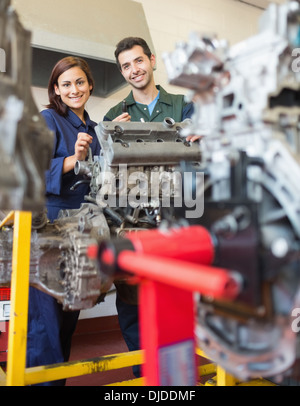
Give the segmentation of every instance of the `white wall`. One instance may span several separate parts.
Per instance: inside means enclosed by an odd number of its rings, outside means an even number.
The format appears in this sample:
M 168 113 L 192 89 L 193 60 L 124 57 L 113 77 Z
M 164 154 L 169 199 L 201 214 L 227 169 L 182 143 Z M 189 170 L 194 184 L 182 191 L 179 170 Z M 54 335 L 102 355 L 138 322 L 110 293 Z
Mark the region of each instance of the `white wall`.
M 235 0 L 136 0 L 143 5 L 145 14 L 155 49 L 157 60 L 157 69 L 155 73 L 156 83 L 161 84 L 165 89 L 174 93 L 185 93 L 186 90 L 168 85 L 167 77 L 161 55 L 165 52 L 172 52 L 175 48 L 175 43 L 179 41 L 187 41 L 191 31 L 196 31 L 207 34 L 216 34 L 219 39 L 226 39 L 233 44 L 257 33 L 258 19 L 262 12 L 260 9 L 243 4 Z M 91 97 L 87 105 L 87 109 L 92 119 L 97 122 L 101 121 L 105 113 L 114 105 L 124 98 L 130 92 L 127 86 L 106 99 Z M 109 295 L 104 303 L 90 310 L 81 311 L 81 318 L 96 317 L 116 314 L 114 295 Z M 40 110 L 48 102 L 46 89 L 33 88 L 33 95 Z M 42 5 L 42 1 L 36 4 Z

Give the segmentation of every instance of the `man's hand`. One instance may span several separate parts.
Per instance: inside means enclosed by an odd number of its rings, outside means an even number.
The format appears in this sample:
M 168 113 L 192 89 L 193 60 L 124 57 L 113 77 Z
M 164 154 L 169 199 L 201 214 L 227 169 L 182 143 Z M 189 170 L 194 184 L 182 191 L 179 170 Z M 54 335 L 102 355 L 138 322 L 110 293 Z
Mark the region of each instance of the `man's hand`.
M 193 142 L 197 140 L 202 138 L 202 136 L 198 135 L 190 135 L 186 137 L 186 141 L 190 141 Z
M 123 122 L 131 121 L 131 116 L 126 112 L 127 113 L 123 113 L 114 119 L 113 121 L 122 122 Z

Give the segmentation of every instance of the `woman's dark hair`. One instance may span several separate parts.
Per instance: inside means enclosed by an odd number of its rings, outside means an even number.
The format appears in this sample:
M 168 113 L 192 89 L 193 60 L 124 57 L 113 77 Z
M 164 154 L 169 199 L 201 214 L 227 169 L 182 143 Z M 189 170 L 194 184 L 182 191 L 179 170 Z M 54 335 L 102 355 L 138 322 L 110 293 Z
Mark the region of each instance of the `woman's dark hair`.
M 150 60 L 152 53 L 146 41 L 143 39 L 139 37 L 127 37 L 123 39 L 116 45 L 115 56 L 117 65 L 120 71 L 121 67 L 118 58 L 119 54 L 124 51 L 132 49 L 133 47 L 137 45 L 142 47 L 145 54 L 145 56 L 146 54 Z
M 54 67 L 50 76 L 48 86 L 48 90 L 49 104 L 45 107 L 52 108 L 59 114 L 66 117 L 68 108 L 65 103 L 63 103 L 60 96 L 55 93 L 54 85 L 58 86 L 58 77 L 66 71 L 74 67 L 79 67 L 86 74 L 89 85 L 92 85 L 92 90 L 91 88 L 90 94 L 92 94 L 94 87 L 94 80 L 90 69 L 86 61 L 80 57 L 68 56 L 58 61 Z

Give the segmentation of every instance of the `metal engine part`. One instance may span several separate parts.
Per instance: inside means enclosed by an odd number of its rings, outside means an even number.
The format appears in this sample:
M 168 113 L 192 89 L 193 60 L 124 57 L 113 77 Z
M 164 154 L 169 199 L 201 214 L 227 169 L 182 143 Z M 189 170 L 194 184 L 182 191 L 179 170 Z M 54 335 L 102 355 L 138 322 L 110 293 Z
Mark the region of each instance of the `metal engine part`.
M 168 198 L 182 193 L 181 179 L 176 179 L 176 167 L 182 159 L 197 164 L 200 158 L 200 151 L 197 144 L 186 143 L 181 133 L 189 123 L 176 123 L 168 118 L 167 123 L 125 123 L 121 125 L 110 122 L 102 122 L 95 128 L 101 147 L 101 156 L 89 157 L 88 161 L 77 161 L 74 173 L 84 175 L 90 184 L 90 192 L 80 210 L 62 211 L 52 227 L 58 232 L 59 240 L 58 246 L 56 239 L 53 247 L 53 231 L 48 232 L 50 225 L 41 233 L 41 241 L 47 241 L 52 248 L 47 254 L 51 267 L 44 267 L 45 254 L 39 261 L 40 275 L 34 279 L 44 283 L 45 277 L 49 277 L 55 264 L 57 271 L 54 278 L 56 284 L 54 289 L 47 289 L 53 296 L 58 290 L 58 283 L 63 285 L 63 295 L 59 300 L 63 302 L 65 309 L 76 309 L 93 307 L 109 289 L 114 281 L 122 298 L 131 304 L 136 303 L 136 287 L 126 285 L 126 279 L 115 281 L 100 274 L 97 263 L 87 257 L 88 246 L 99 244 L 101 240 L 124 236 L 126 232 L 134 232 L 147 228 L 158 227 L 160 223 L 162 203 L 169 202 Z M 161 154 L 153 155 L 152 150 L 159 142 Z M 59 261 L 54 261 L 54 249 L 59 248 Z
M 126 123 L 102 122 L 95 128 L 101 147 L 101 155 L 84 162 L 77 162 L 75 172 L 85 175 L 90 180 L 91 192 L 87 199 L 101 207 L 109 220 L 112 236 L 121 236 L 127 231 L 157 227 L 161 222 L 161 206 L 169 206 L 172 199 L 182 196 L 182 185 L 178 166 L 181 161 L 187 161 L 197 165 L 200 159 L 200 152 L 197 144 L 186 142 L 181 133 L 191 124 L 189 120 L 182 123 L 175 123 L 173 119 L 167 117 L 163 123 L 146 123 L 130 122 Z
M 39 211 L 43 209 L 45 202 L 45 196 L 44 173 L 49 167 L 53 145 L 53 135 L 40 115 L 34 102 L 31 91 L 31 50 L 30 45 L 31 33 L 23 28 L 16 13 L 10 5 L 10 0 L 0 0 L 0 65 L 1 69 L 0 76 L 0 178 L 0 208 L 4 210 L 18 210 Z
M 205 173 L 204 200 L 204 214 L 201 218 L 188 221 L 204 225 L 215 237 L 217 252 L 214 265 L 237 271 L 243 277 L 243 290 L 233 303 L 212 300 L 207 297 L 199 297 L 197 301 L 197 324 L 196 333 L 199 347 L 214 361 L 238 378 L 245 380 L 255 377 L 277 377 L 291 373 L 290 369 L 297 358 L 297 334 L 292 328 L 292 310 L 299 307 L 300 277 L 300 177 L 299 121 L 300 115 L 300 73 L 298 56 L 300 47 L 300 1 L 289 1 L 280 6 L 272 3 L 262 16 L 259 34 L 231 47 L 226 42 L 192 33 L 189 42 L 179 44 L 173 53 L 164 55 L 170 83 L 192 89 L 189 98 L 195 102 L 195 113 L 192 118 L 193 124 L 186 133 L 200 135 L 201 165 Z M 175 215 L 179 220 L 183 215 L 178 209 Z
M 103 210 L 109 229 L 110 237 L 123 237 L 126 233 L 158 227 L 161 221 L 161 212 L 164 207 L 169 207 L 172 200 L 182 196 L 182 181 L 178 167 L 180 161 L 187 161 L 194 165 L 200 161 L 200 153 L 197 143 L 186 142 L 181 133 L 191 122 L 175 123 L 172 118 L 166 118 L 163 123 L 124 123 L 102 122 L 95 128 L 101 147 L 101 155 L 84 161 L 77 161 L 75 168 L 75 173 L 85 175 L 90 184 L 91 192 L 86 198 L 90 205 Z M 126 284 L 127 276 L 114 282 L 119 294 L 123 300 L 130 304 L 137 304 L 137 287 Z
M 93 307 L 101 298 L 101 294 L 105 293 L 112 286 L 112 281 L 101 277 L 94 261 L 87 256 L 88 247 L 98 244 L 101 240 L 110 238 L 109 228 L 101 209 L 89 204 L 83 204 L 79 210 L 69 210 L 61 211 L 58 219 L 52 224 L 48 223 L 41 228 L 32 229 L 31 236 L 30 267 L 30 284 L 56 298 L 63 306 L 65 310 L 78 310 Z M 4 285 L 10 283 L 12 264 L 13 227 L 8 226 L 1 229 L 0 238 L 0 284 Z

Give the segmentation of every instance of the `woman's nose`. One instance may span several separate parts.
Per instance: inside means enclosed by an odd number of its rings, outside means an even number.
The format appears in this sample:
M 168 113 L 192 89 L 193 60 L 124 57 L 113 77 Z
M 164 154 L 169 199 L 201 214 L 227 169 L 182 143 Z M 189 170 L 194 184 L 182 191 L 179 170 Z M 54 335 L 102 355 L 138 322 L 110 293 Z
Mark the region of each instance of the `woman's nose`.
M 74 92 L 75 94 L 78 93 L 78 88 L 76 84 L 73 84 L 71 89 L 73 94 Z

